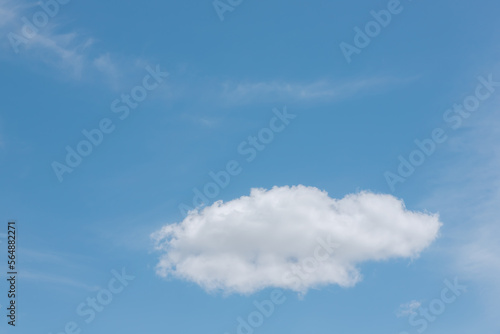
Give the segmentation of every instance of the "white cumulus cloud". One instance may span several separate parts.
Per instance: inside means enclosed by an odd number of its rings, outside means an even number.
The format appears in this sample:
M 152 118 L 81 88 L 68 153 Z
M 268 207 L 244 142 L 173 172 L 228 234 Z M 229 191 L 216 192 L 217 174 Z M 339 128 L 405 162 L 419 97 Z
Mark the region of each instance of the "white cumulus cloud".
M 406 210 L 403 202 L 392 196 L 367 192 L 348 195 L 341 199 L 335 199 L 317 188 L 299 185 L 290 187 L 275 187 L 270 190 L 252 189 L 249 195 L 225 203 L 219 201 L 201 210 L 194 210 L 180 223 L 166 225 L 152 235 L 157 247 L 162 253 L 156 269 L 160 276 L 177 278 L 193 282 L 208 291 L 248 294 L 270 287 L 278 287 L 304 293 L 309 289 L 331 284 L 347 287 L 356 284 L 361 278 L 357 265 L 366 261 L 379 261 L 394 258 L 415 258 L 436 239 L 441 225 L 438 215 Z

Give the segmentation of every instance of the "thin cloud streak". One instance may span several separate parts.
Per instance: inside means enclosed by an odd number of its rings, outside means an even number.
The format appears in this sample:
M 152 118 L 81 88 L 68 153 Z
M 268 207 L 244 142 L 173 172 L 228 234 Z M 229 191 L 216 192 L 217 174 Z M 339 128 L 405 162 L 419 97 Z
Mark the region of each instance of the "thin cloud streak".
M 381 78 L 368 78 L 341 82 L 334 82 L 327 80 L 319 80 L 307 83 L 302 82 L 266 81 L 250 83 L 244 83 L 224 82 L 221 86 L 221 99 L 228 104 L 245 104 L 258 101 L 263 102 L 280 100 L 313 102 L 314 101 L 333 101 L 351 97 L 357 94 L 362 94 L 398 83 L 410 81 L 407 79 Z
M 30 60 L 30 64 L 47 65 L 73 80 L 79 81 L 90 76 L 100 77 L 114 90 L 120 90 L 127 87 L 122 78 L 143 70 L 142 64 L 147 63 L 140 59 L 123 59 L 106 51 L 101 51 L 95 42 L 95 38 L 75 30 L 63 33 L 59 32 L 66 27 L 60 23 L 63 14 L 59 13 L 54 17 L 50 18 L 48 23 L 29 36 L 24 35 L 22 29 L 24 24 L 22 20 L 23 17 L 30 17 L 29 9 L 42 10 L 36 5 L 29 5 L 23 2 L 15 4 L 4 0 L 0 0 L 0 35 L 3 35 L 0 45 L 4 50 L 4 56 L 12 58 L 19 57 Z M 65 7 L 61 6 L 58 11 L 63 13 Z
M 22 271 L 19 275 L 22 280 L 26 280 L 46 283 L 58 285 L 64 285 L 81 289 L 85 290 L 89 292 L 94 292 L 99 290 L 101 286 L 92 286 L 74 279 L 62 276 L 38 272 L 34 272 L 27 270 Z

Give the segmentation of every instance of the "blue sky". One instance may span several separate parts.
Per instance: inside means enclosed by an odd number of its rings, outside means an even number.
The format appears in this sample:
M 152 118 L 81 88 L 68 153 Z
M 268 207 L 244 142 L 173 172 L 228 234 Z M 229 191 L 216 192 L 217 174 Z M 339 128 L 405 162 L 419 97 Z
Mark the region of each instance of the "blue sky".
M 500 137 L 498 132 L 500 93 L 498 3 L 494 1 L 359 1 L 355 2 L 221 1 L 223 21 L 211 1 L 151 2 L 123 1 L 41 1 L 51 16 L 36 2 L 0 0 L 0 60 L 2 97 L 0 101 L 0 158 L 1 248 L 6 249 L 7 220 L 16 220 L 18 228 L 18 290 L 17 329 L 7 325 L 5 292 L 0 299 L 1 329 L 7 333 L 166 333 L 328 333 L 499 333 L 498 241 Z M 272 229 L 275 222 L 289 223 L 290 228 L 306 227 L 303 240 L 283 246 L 302 249 L 319 224 L 293 217 L 320 214 L 312 205 L 324 190 L 334 200 L 365 191 L 382 200 L 381 209 L 392 196 L 404 201 L 406 209 L 389 207 L 378 215 L 401 214 L 401 220 L 365 216 L 362 194 L 353 210 L 363 217 L 359 231 L 346 238 L 356 244 L 374 223 L 414 233 L 393 235 L 396 243 L 415 245 L 409 252 L 384 247 L 384 257 L 345 248 L 328 259 L 349 267 L 352 263 L 361 276 L 343 287 L 335 276 L 326 285 L 307 279 L 305 293 L 263 280 L 257 264 L 255 279 L 243 274 L 248 291 L 228 287 L 237 269 L 222 272 L 217 289 L 206 288 L 206 271 L 181 271 L 194 257 L 190 249 L 194 240 L 203 253 L 219 244 L 216 239 L 190 239 L 177 230 L 178 245 L 156 244 L 154 236 L 166 226 L 187 221 L 181 205 L 192 207 L 195 195 L 213 181 L 210 174 L 230 169 L 235 173 L 204 203 L 209 206 L 218 201 L 245 206 L 271 228 L 254 239 L 256 245 L 271 246 L 283 241 L 288 229 Z M 400 156 L 407 161 L 418 148 L 416 141 L 432 140 L 434 129 L 442 129 L 441 139 L 406 178 L 390 187 L 386 173 L 399 176 Z M 252 188 L 270 189 L 276 186 L 284 192 L 275 202 L 291 204 L 288 215 L 244 201 L 233 201 L 250 194 Z M 239 317 L 247 322 L 257 303 L 270 299 L 275 288 L 283 292 L 271 315 L 258 326 L 238 330 Z M 78 306 L 114 288 L 111 301 L 93 316 L 78 314 Z M 74 151 L 86 138 L 82 131 L 94 132 L 92 152 L 69 167 L 67 146 Z M 408 220 L 412 210 L 426 217 L 439 213 L 439 233 L 432 229 L 420 240 L 414 236 L 437 222 Z M 450 303 L 442 303 L 442 291 L 455 280 L 468 288 Z M 163 276 L 158 263 L 169 252 L 186 260 Z M 419 311 L 445 304 L 446 310 L 428 321 Z M 365 33 L 369 25 L 380 28 L 363 37 L 367 45 L 360 48 L 356 27 Z M 473 111 L 453 111 L 454 105 L 479 100 Z M 209 230 L 217 222 L 205 212 L 199 225 Z M 238 226 L 252 227 L 254 216 L 242 214 Z M 390 22 L 376 23 L 373 12 L 390 14 Z M 359 50 L 347 57 L 341 49 L 344 42 Z M 23 18 L 32 24 L 40 19 L 37 33 L 30 31 Z M 252 148 L 250 136 L 269 139 Z M 230 236 L 237 238 L 250 234 L 235 228 Z M 228 207 L 214 205 L 215 217 Z M 297 185 L 318 189 L 304 194 Z M 455 128 L 452 117 L 460 117 L 460 126 Z M 310 276 L 322 279 L 321 268 Z M 120 291 L 117 276 L 126 282 Z M 4 279 L 0 289 L 9 289 Z

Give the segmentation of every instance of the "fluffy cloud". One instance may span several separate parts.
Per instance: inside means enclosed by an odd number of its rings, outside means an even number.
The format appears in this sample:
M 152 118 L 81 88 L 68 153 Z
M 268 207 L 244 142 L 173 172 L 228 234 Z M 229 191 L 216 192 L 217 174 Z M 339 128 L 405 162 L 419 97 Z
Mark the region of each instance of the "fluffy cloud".
M 441 224 L 437 215 L 408 211 L 403 202 L 392 196 L 365 192 L 348 195 L 339 200 L 329 197 L 327 193 L 316 188 L 298 185 L 291 187 L 275 187 L 270 190 L 252 189 L 251 194 L 225 203 L 220 201 L 199 211 L 193 211 L 180 223 L 167 225 L 152 235 L 157 247 L 162 253 L 156 272 L 163 277 L 171 276 L 196 283 L 208 291 L 248 294 L 269 287 L 279 287 L 305 293 L 308 289 L 331 284 L 337 284 L 344 287 L 352 286 L 362 278 L 356 265 L 366 261 L 379 261 L 394 258 L 415 258 L 437 237 Z

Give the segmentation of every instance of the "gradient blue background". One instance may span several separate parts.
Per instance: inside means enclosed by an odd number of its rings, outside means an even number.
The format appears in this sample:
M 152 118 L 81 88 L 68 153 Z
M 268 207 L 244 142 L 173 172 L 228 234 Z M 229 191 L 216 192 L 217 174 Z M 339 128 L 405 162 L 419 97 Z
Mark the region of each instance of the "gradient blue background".
M 483 1 L 402 1 L 404 10 L 348 65 L 338 46 L 342 41 L 352 43 L 355 27 L 371 21 L 370 11 L 386 8 L 387 1 L 245 1 L 221 22 L 210 1 L 71 1 L 51 21 L 55 28 L 39 32 L 50 37 L 58 34 L 75 33 L 75 44 L 70 46 L 84 64 L 80 74 L 51 51 L 35 45 L 16 54 L 8 47 L 7 34 L 20 18 L 1 28 L 3 48 L 0 55 L 0 220 L 16 219 L 18 225 L 19 278 L 18 327 L 7 333 L 59 333 L 68 321 L 78 321 L 84 333 L 236 333 L 237 316 L 246 317 L 254 308 L 251 302 L 269 298 L 269 290 L 251 296 L 208 294 L 195 285 L 177 280 L 164 280 L 154 274 L 158 254 L 154 252 L 149 235 L 163 225 L 183 220 L 178 205 L 191 203 L 194 187 L 201 187 L 210 180 L 207 172 L 222 170 L 229 160 L 245 160 L 237 153 L 238 144 L 268 124 L 273 109 L 286 107 L 298 117 L 252 163 L 242 163 L 244 169 L 216 199 L 229 200 L 249 194 L 250 188 L 303 184 L 327 190 L 332 198 L 365 189 L 381 193 L 391 193 L 382 174 L 388 170 L 395 171 L 399 154 L 406 156 L 415 148 L 414 140 L 427 138 L 435 127 L 448 127 L 442 118 L 444 111 L 475 90 L 478 75 L 499 77 L 500 28 L 498 24 L 499 2 Z M 425 304 L 439 296 L 444 280 L 456 277 L 468 285 L 468 291 L 427 329 L 426 333 L 499 333 L 497 284 L 474 272 L 468 276 L 457 263 L 458 250 L 473 234 L 469 232 L 495 220 L 484 218 L 486 212 L 497 218 L 496 200 L 498 173 L 480 173 L 484 158 L 489 165 L 499 162 L 490 154 L 499 139 L 491 125 L 498 119 L 498 98 L 490 99 L 468 121 L 466 130 L 449 131 L 450 137 L 393 195 L 403 199 L 409 209 L 440 212 L 443 226 L 440 239 L 413 262 L 407 260 L 368 264 L 362 266 L 364 278 L 355 288 L 344 289 L 334 286 L 310 292 L 302 300 L 295 294 L 286 292 L 287 301 L 255 332 L 262 333 L 417 333 L 404 317 L 395 316 L 399 305 L 416 299 Z M 95 128 L 103 117 L 113 118 L 117 128 L 61 184 L 55 175 L 50 163 L 64 160 L 66 144 L 73 147 L 82 139 L 81 130 Z M 95 295 L 97 287 L 106 287 L 111 270 L 124 268 L 137 278 L 88 326 L 75 314 L 76 305 Z M 159 65 L 171 74 L 127 119 L 121 122 L 110 110 L 109 103 L 141 82 L 146 72 L 143 67 Z M 296 87 L 287 93 L 245 91 L 245 99 L 234 99 L 223 93 L 223 84 L 276 83 Z M 108 76 L 94 69 L 91 61 L 104 54 L 110 55 L 115 72 Z M 321 81 L 335 94 L 306 98 L 297 93 Z M 5 293 L 0 291 L 0 327 L 5 332 Z M 34 1 L 19 10 L 25 16 L 38 10 Z M 95 42 L 83 51 L 73 46 L 90 37 Z M 498 266 L 484 266 L 498 274 Z M 6 247 L 4 234 L 0 247 Z

